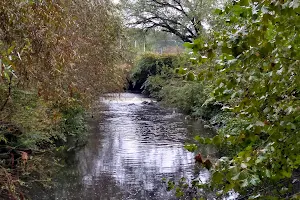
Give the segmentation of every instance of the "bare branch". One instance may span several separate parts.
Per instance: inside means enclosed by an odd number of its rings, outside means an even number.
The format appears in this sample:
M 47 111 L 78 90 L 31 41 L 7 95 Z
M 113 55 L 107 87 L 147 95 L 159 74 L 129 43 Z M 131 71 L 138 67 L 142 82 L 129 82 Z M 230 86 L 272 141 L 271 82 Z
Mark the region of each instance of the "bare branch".
M 131 18 L 135 22 L 131 22 L 130 25 L 142 25 L 144 29 L 155 28 L 162 28 L 164 31 L 172 33 L 176 35 L 184 41 L 191 41 L 199 35 L 203 29 L 202 28 L 202 23 L 207 15 L 205 15 L 211 7 L 211 4 L 206 2 L 204 4 L 202 0 L 140 0 L 133 3 L 127 2 L 127 6 L 128 12 Z M 209 2 L 216 1 L 214 0 L 206 0 Z

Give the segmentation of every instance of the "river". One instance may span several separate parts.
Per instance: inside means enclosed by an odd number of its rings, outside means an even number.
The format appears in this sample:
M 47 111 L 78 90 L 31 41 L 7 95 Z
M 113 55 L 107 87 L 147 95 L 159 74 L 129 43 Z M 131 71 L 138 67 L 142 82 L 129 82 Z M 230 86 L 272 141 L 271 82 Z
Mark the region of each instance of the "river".
M 209 177 L 209 172 L 205 169 L 195 164 L 194 153 L 191 153 L 184 149 L 184 142 L 191 141 L 196 134 L 207 135 L 212 135 L 211 131 L 204 128 L 204 125 L 199 121 L 188 120 L 185 116 L 172 109 L 163 108 L 156 103 L 146 103 L 153 101 L 139 94 L 125 93 L 108 95 L 100 99 L 99 105 L 94 112 L 101 117 L 94 117 L 87 145 L 76 154 L 76 164 L 61 171 L 56 179 L 58 185 L 51 194 L 42 195 L 40 194 L 32 199 L 78 200 L 110 200 L 117 199 L 144 200 L 148 199 L 159 200 L 167 200 L 176 199 L 173 192 L 167 191 L 163 178 L 174 180 L 179 180 L 182 176 L 191 179 L 198 176 L 202 181 L 206 181 Z M 200 152 L 205 155 L 212 154 L 214 149 L 203 147 Z

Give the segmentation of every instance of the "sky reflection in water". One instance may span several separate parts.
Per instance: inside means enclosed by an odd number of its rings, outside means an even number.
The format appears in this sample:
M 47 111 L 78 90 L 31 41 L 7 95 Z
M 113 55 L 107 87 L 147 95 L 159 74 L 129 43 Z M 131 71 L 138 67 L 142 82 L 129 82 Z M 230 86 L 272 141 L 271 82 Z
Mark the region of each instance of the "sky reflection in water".
M 124 93 L 117 95 L 110 95 L 101 99 L 103 103 L 100 109 L 101 117 L 96 127 L 92 132 L 87 146 L 81 151 L 77 155 L 79 162 L 76 167 L 80 172 L 73 176 L 65 177 L 54 194 L 54 199 L 64 199 L 68 200 L 79 199 L 93 200 L 128 199 L 155 199 L 160 200 L 175 199 L 173 194 L 166 191 L 166 185 L 162 182 L 162 178 L 171 178 L 177 180 L 183 177 L 191 178 L 200 174 L 201 179 L 204 181 L 208 179 L 209 175 L 208 171 L 203 169 L 199 171 L 195 172 L 195 167 L 194 154 L 187 151 L 183 148 L 185 140 L 193 137 L 193 133 L 198 133 L 204 130 L 202 125 L 197 124 L 185 121 L 184 116 L 177 113 L 172 110 L 164 109 L 156 105 L 146 105 L 141 102 L 146 101 L 152 101 L 137 94 Z

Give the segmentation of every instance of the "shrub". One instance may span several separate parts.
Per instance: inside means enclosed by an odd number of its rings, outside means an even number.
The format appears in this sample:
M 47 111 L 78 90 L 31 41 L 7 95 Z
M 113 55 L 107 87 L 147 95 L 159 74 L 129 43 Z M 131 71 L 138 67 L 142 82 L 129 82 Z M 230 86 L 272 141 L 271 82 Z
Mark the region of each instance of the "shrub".
M 165 85 L 167 84 L 167 80 L 158 75 L 154 76 L 152 76 L 148 77 L 146 81 L 144 83 L 142 87 L 143 91 L 143 93 L 149 95 L 149 96 L 157 99 L 158 100 L 162 100 L 161 92 L 160 92 Z
M 205 103 L 208 97 L 208 92 L 204 88 L 202 84 L 198 82 L 189 82 L 177 79 L 173 79 L 170 83 L 163 87 L 159 95 L 165 105 L 167 105 L 178 108 L 178 109 L 187 114 L 190 114 L 195 117 L 199 117 L 205 119 L 210 119 L 215 115 L 220 112 L 222 105 L 218 104 L 213 101 L 206 104 Z
M 143 55 L 139 58 L 138 59 L 136 64 L 134 67 L 130 76 L 130 80 L 133 84 L 133 89 L 136 90 L 141 90 L 144 84 L 149 76 L 154 76 L 162 73 L 163 68 L 167 68 L 172 69 L 176 67 L 176 55 L 164 55 L 152 54 L 148 53 Z
M 133 88 L 137 90 L 142 90 L 142 93 L 161 101 L 165 105 L 178 108 L 178 109 L 187 114 L 191 114 L 195 117 L 200 117 L 206 119 L 210 119 L 219 112 L 222 106 L 221 104 L 216 104 L 214 101 L 204 104 L 208 97 L 210 91 L 208 87 L 204 88 L 200 82 L 185 81 L 183 76 L 176 72 L 178 67 L 183 70 L 190 69 L 194 69 L 194 65 L 188 61 L 188 57 L 184 54 L 175 56 L 176 55 L 168 55 L 146 54 L 138 59 L 137 63 L 133 69 L 131 75 L 131 80 L 134 86 Z

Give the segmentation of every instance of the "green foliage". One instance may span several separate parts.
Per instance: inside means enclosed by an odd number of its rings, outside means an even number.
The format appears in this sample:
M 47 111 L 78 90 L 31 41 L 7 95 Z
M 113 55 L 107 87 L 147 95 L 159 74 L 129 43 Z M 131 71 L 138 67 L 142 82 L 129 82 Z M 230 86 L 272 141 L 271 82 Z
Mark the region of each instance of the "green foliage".
M 154 76 L 149 76 L 142 86 L 144 95 L 145 94 L 149 94 L 149 96 L 157 99 L 158 100 L 162 100 L 161 91 L 166 84 L 167 84 L 167 80 L 158 75 Z
M 9 190 L 10 195 L 17 195 L 17 193 L 23 193 L 19 184 L 20 182 L 27 187 L 31 187 L 37 181 L 42 180 L 44 187 L 51 185 L 51 179 L 56 170 L 58 170 L 61 164 L 65 164 L 65 160 L 69 159 L 70 154 L 74 154 L 74 151 L 70 151 L 81 145 L 86 137 L 87 126 L 84 116 L 84 108 L 78 104 L 55 106 L 39 98 L 36 92 L 19 90 L 14 89 L 12 94 L 13 106 L 11 106 L 12 102 L 9 102 L 8 107 L 10 114 L 4 121 L 0 121 L 0 135 L 2 155 L 5 155 L 4 149 L 9 148 L 18 151 L 21 149 L 29 150 L 33 152 L 27 162 L 26 173 L 20 173 L 20 175 L 14 183 L 8 180 L 10 176 L 14 177 L 15 173 L 10 164 L 7 167 L 5 160 L 1 163 L 0 176 L 6 178 L 1 181 L 1 186 L 4 190 L 0 194 L 4 199 L 7 191 Z M 23 172 L 25 168 L 19 158 L 16 165 L 16 170 Z M 14 187 L 14 191 L 9 189 Z
M 188 56 L 184 54 L 175 56 L 176 55 L 164 55 L 146 54 L 139 59 L 138 60 L 136 66 L 133 68 L 131 78 L 137 89 L 142 89 L 142 92 L 161 101 L 164 105 L 177 108 L 186 114 L 190 114 L 195 117 L 200 117 L 206 119 L 210 119 L 218 113 L 220 112 L 221 104 L 216 102 L 213 100 L 208 100 L 210 87 L 206 86 L 205 88 L 201 82 L 193 82 L 197 79 L 190 70 L 198 71 L 193 64 L 189 62 Z
M 148 77 L 163 73 L 163 69 L 172 68 L 176 67 L 175 66 L 176 59 L 176 55 L 162 55 L 152 54 L 148 53 L 143 55 L 137 60 L 136 64 L 132 70 L 131 74 L 130 79 L 133 83 L 134 88 L 138 90 L 142 88 Z M 146 83 L 146 85 L 148 84 L 150 83 Z
M 84 108 L 79 105 L 75 105 L 77 106 L 72 105 L 72 107 L 67 107 L 62 109 L 62 117 L 63 125 L 62 123 L 63 132 L 67 135 L 72 135 L 77 136 L 84 133 L 85 129 L 86 129 L 84 121 L 84 117 L 82 113 L 84 113 Z
M 160 84 L 155 93 L 156 94 L 154 97 L 162 101 L 162 104 L 166 106 L 178 108 L 181 111 L 194 117 L 198 117 L 209 120 L 214 116 L 218 114 L 221 110 L 222 105 L 214 101 L 207 102 L 209 92 L 205 88 L 202 83 L 182 80 L 181 76 L 180 78 L 176 77 L 176 73 L 172 78 L 166 79 L 159 76 L 149 77 L 148 79 L 152 81 L 153 79 L 153 83 L 151 86 L 156 86 L 156 84 Z M 156 80 L 163 80 L 160 82 Z
M 196 39 L 193 43 L 186 44 L 187 47 L 192 49 L 200 70 L 195 76 L 202 78 L 204 84 L 212 84 L 212 98 L 224 104 L 223 109 L 233 115 L 233 119 L 227 120 L 226 126 L 218 131 L 218 139 L 212 139 L 212 143 L 223 144 L 234 151 L 226 158 L 220 158 L 212 171 L 212 180 L 209 185 L 224 194 L 232 190 L 255 199 L 285 198 L 288 191 L 275 183 L 291 178 L 294 170 L 299 168 L 300 164 L 299 128 L 300 124 L 300 102 L 299 98 L 300 90 L 299 62 L 300 58 L 299 48 L 300 36 L 296 33 L 300 31 L 299 2 L 291 0 L 282 1 L 278 0 L 246 1 L 230 1 L 223 10 L 217 10 L 220 24 L 211 31 L 212 37 Z M 259 189 L 268 183 L 272 189 Z M 281 193 L 276 192 L 278 189 Z
M 204 107 L 202 107 L 202 106 L 205 101 L 205 95 L 203 91 L 203 87 L 201 83 L 198 83 L 182 81 L 175 79 L 167 85 L 161 90 L 161 96 L 164 101 L 163 102 L 164 104 L 172 106 L 178 108 L 182 111 L 189 114 L 193 113 L 196 114 L 201 115 L 203 111 Z
M 73 104 L 70 106 L 64 106 L 54 107 L 50 104 L 38 98 L 37 93 L 20 90 L 15 89 L 12 95 L 12 99 L 14 99 L 13 106 L 9 105 L 9 112 L 11 113 L 6 120 L 1 123 L 5 124 L 9 124 L 20 132 L 14 140 L 8 142 L 7 138 L 17 134 L 13 128 L 10 132 L 6 131 L 9 129 L 0 128 L 0 138 L 5 141 L 7 145 L 38 150 L 41 149 L 48 149 L 58 144 L 57 141 L 61 141 L 60 144 L 62 145 L 66 144 L 68 136 L 79 138 L 85 136 L 86 129 L 84 117 L 84 110 L 82 106 L 78 104 Z

